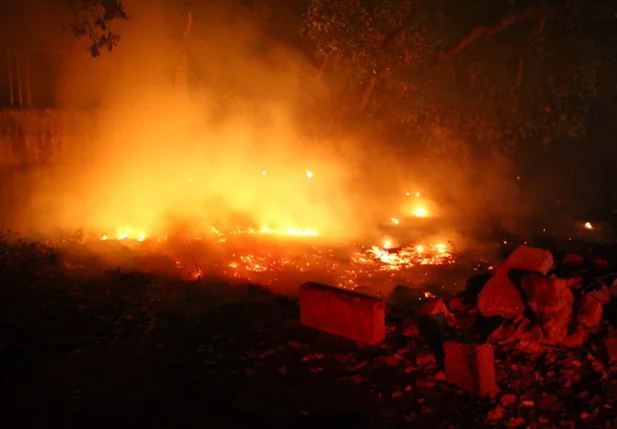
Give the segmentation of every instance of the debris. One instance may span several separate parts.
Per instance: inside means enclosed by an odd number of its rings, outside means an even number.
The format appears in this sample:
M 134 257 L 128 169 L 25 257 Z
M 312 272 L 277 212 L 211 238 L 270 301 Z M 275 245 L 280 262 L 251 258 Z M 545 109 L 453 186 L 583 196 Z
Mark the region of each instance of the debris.
M 599 325 L 602 321 L 603 310 L 604 302 L 599 299 L 592 291 L 588 293 L 584 293 L 578 305 L 578 310 L 576 315 L 576 319 L 579 324 L 587 328 L 593 328 Z
M 314 283 L 304 283 L 300 289 L 300 318 L 302 324 L 325 332 L 374 345 L 380 344 L 385 338 L 385 303 L 381 299 L 330 286 Z
M 476 396 L 495 396 L 499 390 L 496 381 L 493 347 L 489 344 L 482 344 L 466 343 L 451 341 L 446 341 L 443 345 L 445 356 L 445 365 L 448 381 L 454 384 Z
M 561 262 L 566 265 L 575 266 L 582 265 L 584 262 L 584 258 L 581 256 L 577 254 L 569 253 L 563 258 Z
M 508 319 L 512 319 L 523 313 L 525 309 L 524 303 L 519 290 L 511 281 L 508 275 L 510 268 L 506 265 L 502 265 L 496 269 L 493 275 L 479 294 L 477 308 L 482 315 L 487 317 L 498 316 Z
M 582 330 L 569 335 L 564 339 L 563 343 L 564 347 L 573 348 L 581 347 L 587 340 L 589 334 L 585 331 Z
M 487 420 L 490 422 L 494 422 L 503 420 L 505 416 L 505 409 L 498 405 L 496 407 L 490 410 L 487 416 Z
M 505 394 L 500 398 L 500 402 L 503 407 L 508 407 L 515 404 L 516 403 L 518 399 L 516 395 L 512 394 Z
M 421 306 L 418 310 L 418 319 L 417 321 L 420 335 L 429 341 L 436 336 L 443 334 L 449 327 L 455 325 L 455 317 L 447 308 L 443 299 L 439 298 L 430 301 Z
M 412 317 L 407 319 L 403 322 L 402 331 L 402 335 L 409 337 L 416 337 L 414 338 L 420 337 L 420 333 L 418 325 L 415 319 L 415 318 Z
M 436 362 L 435 356 L 432 352 L 425 350 L 419 350 L 416 355 L 415 358 L 415 364 L 421 367 L 431 364 Z
M 617 338 L 611 337 L 604 339 L 604 344 L 608 357 L 608 362 L 611 363 L 617 362 Z
M 555 276 L 547 277 L 542 277 L 534 275 L 529 277 L 522 279 L 522 287 L 528 298 L 528 304 L 531 309 L 538 317 L 545 337 L 548 343 L 559 344 L 564 340 L 567 335 L 567 330 L 572 318 L 572 310 L 574 299 L 573 295 L 566 281 Z
M 466 311 L 469 307 L 468 305 L 464 304 L 462 300 L 457 296 L 452 296 L 454 297 L 451 297 L 447 304 L 448 309 L 453 312 L 462 312 Z
M 523 417 L 514 417 L 505 423 L 506 427 L 511 428 L 516 428 L 525 425 L 526 421 Z
M 543 249 L 531 247 L 524 245 L 520 245 L 512 252 L 506 261 L 502 266 L 506 266 L 510 269 L 524 271 L 546 275 L 553 268 L 554 262 L 553 256 L 550 251 Z

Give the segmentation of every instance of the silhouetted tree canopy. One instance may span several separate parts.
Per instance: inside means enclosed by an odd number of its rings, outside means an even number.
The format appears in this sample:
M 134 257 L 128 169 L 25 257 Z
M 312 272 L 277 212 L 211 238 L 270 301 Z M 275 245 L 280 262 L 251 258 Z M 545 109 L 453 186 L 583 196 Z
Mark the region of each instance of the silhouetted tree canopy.
M 304 52 L 310 52 L 316 64 L 316 80 L 330 88 L 331 97 L 322 120 L 333 126 L 344 127 L 358 123 L 442 150 L 460 150 L 469 154 L 508 150 L 521 142 L 549 142 L 563 137 L 580 138 L 585 135 L 590 110 L 599 99 L 617 96 L 617 81 L 613 72 L 617 62 L 617 3 L 606 0 L 291 0 L 292 6 L 273 0 L 238 0 L 237 4 L 250 10 L 258 3 L 272 11 L 270 35 L 293 31 L 302 36 Z M 71 27 L 76 35 L 89 39 L 91 55 L 98 56 L 102 49 L 113 50 L 120 37 L 109 29 L 111 21 L 129 19 L 121 0 L 64 0 L 75 16 Z M 300 27 L 289 30 L 277 20 L 277 10 L 284 7 L 298 15 L 294 22 Z M 193 1 L 186 0 L 183 8 L 190 11 L 187 30 L 191 28 Z M 448 144 L 433 145 L 437 139 Z M 199 22 L 192 24 L 199 31 Z
M 125 20 L 129 18 L 125 10 L 122 0 L 63 0 L 71 13 L 72 18 L 68 25 L 76 37 L 81 38 L 87 38 L 90 44 L 89 48 L 90 54 L 94 57 L 99 56 L 102 50 L 106 49 L 110 52 L 116 47 L 120 39 L 120 35 L 113 33 L 110 29 L 110 22 L 120 19 Z
M 342 119 L 353 112 L 411 136 L 433 138 L 436 134 L 453 136 L 444 140 L 473 142 L 476 150 L 504 149 L 524 139 L 547 140 L 565 136 L 577 138 L 584 134 L 589 110 L 599 94 L 615 93 L 616 82 L 611 71 L 617 57 L 617 9 L 613 2 L 580 0 L 554 1 L 478 0 L 425 0 L 405 1 L 383 0 L 307 0 L 303 34 L 313 44 L 316 58 L 320 61 L 320 74 L 323 78 L 349 82 L 336 98 L 344 101 L 338 111 Z

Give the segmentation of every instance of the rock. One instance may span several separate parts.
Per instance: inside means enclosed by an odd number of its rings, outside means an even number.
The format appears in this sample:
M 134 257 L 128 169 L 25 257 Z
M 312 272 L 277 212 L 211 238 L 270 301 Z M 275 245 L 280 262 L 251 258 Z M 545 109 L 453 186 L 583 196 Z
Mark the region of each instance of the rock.
M 495 422 L 503 420 L 505 416 L 505 409 L 500 406 L 496 406 L 488 412 L 487 419 L 490 422 Z
M 600 270 L 605 269 L 609 267 L 609 264 L 607 260 L 599 258 L 595 258 L 597 259 L 593 259 L 592 262 L 594 265 L 596 269 Z
M 566 281 L 555 276 L 547 277 L 531 276 L 523 279 L 521 285 L 528 299 L 528 304 L 533 312 L 537 315 L 542 326 L 542 330 L 548 343 L 559 344 L 566 338 L 568 327 L 572 319 L 572 308 L 574 300 L 573 294 Z
M 553 268 L 554 262 L 553 256 L 551 252 L 545 249 L 535 248 L 524 245 L 519 245 L 502 266 L 505 265 L 512 269 L 531 272 L 546 275 Z
M 443 299 L 439 298 L 427 302 L 417 310 L 418 319 L 417 319 L 420 335 L 429 341 L 437 336 L 439 336 L 445 332 L 450 326 L 454 326 L 456 321 L 455 317 L 448 309 Z
M 408 318 L 403 322 L 402 331 L 402 335 L 409 337 L 413 337 L 415 338 L 420 336 L 420 332 L 416 320 L 413 318 Z
M 528 353 L 536 353 L 542 350 L 542 343 L 545 338 L 542 329 L 539 325 L 532 325 L 530 324 L 521 335 L 517 348 Z
M 477 275 L 470 277 L 467 281 L 462 295 L 465 302 L 469 303 L 473 306 L 477 306 L 478 297 L 480 293 L 492 276 L 492 274 L 488 273 Z
M 450 311 L 457 312 L 462 312 L 466 311 L 469 307 L 465 304 L 462 301 L 459 297 L 455 296 L 454 296 L 448 301 L 447 306 Z
M 436 316 L 442 314 L 449 326 L 453 326 L 455 322 L 455 316 L 451 313 L 447 307 L 443 298 L 438 298 L 427 302 L 417 309 L 417 314 L 420 316 Z
M 482 315 L 487 317 L 498 316 L 508 319 L 513 319 L 524 312 L 525 306 L 518 287 L 513 284 L 508 276 L 510 268 L 506 265 L 502 265 L 496 269 L 493 275 L 483 288 L 478 297 L 477 308 Z
M 587 340 L 588 336 L 587 331 L 580 331 L 567 336 L 564 340 L 562 344 L 566 347 L 573 348 L 582 347 Z
M 603 309 L 604 303 L 592 292 L 584 294 L 579 304 L 576 319 L 579 324 L 587 328 L 593 328 L 597 326 L 602 322 Z
M 523 334 L 531 323 L 532 322 L 528 319 L 520 317 L 512 321 L 506 321 L 489 336 L 487 341 L 492 343 L 496 342 L 502 344 L 508 344 L 521 339 Z
M 569 253 L 561 260 L 562 264 L 574 266 L 580 265 L 584 263 L 584 258 L 581 256 L 577 254 Z
M 526 420 L 522 417 L 513 417 L 505 423 L 506 427 L 511 428 L 515 428 L 520 427 L 526 424 Z
M 554 262 L 552 253 L 547 250 L 521 245 L 515 249 L 505 262 L 496 269 L 493 275 L 479 294 L 477 306 L 481 314 L 488 317 L 493 316 L 500 316 L 507 319 L 511 319 L 523 313 L 525 309 L 524 303 L 519 288 L 511 281 L 509 274 L 511 270 L 530 272 L 545 275 L 553 268 Z
M 617 362 L 617 338 L 611 337 L 604 339 L 604 344 L 608 358 L 608 362 L 611 363 Z
M 518 400 L 517 396 L 513 394 L 504 394 L 500 399 L 500 403 L 501 403 L 503 407 L 508 407 L 515 404 Z
M 474 395 L 479 396 L 495 396 L 499 390 L 496 381 L 494 357 L 494 352 L 491 344 L 466 343 L 454 341 L 446 341 L 443 345 L 447 378 L 449 382 L 456 385 Z
M 433 352 L 420 350 L 421 351 L 418 351 L 415 357 L 415 364 L 420 367 L 422 367 L 436 362 L 435 354 L 434 356 Z

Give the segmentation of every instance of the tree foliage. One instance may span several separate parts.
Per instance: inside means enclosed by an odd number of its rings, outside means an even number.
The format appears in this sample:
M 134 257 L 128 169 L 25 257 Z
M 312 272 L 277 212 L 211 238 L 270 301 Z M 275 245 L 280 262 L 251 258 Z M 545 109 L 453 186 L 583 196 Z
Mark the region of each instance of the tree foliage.
M 611 2 L 575 0 L 559 1 L 473 0 L 417 0 L 398 2 L 387 0 L 307 0 L 303 35 L 312 43 L 326 80 L 344 76 L 351 83 L 336 96 L 346 99 L 342 111 L 359 110 L 364 118 L 372 118 L 379 126 L 425 140 L 434 140 L 436 135 L 445 135 L 444 141 L 474 143 L 466 146 L 481 151 L 511 148 L 513 144 L 523 141 L 556 139 L 563 136 L 576 138 L 584 135 L 589 111 L 601 92 L 615 91 L 615 81 L 610 70 L 617 52 L 614 46 L 616 8 Z
M 120 19 L 125 20 L 129 19 L 124 7 L 122 0 L 64 0 L 66 5 L 71 13 L 71 20 L 68 26 L 77 38 L 86 38 L 89 43 L 89 52 L 94 57 L 99 56 L 103 50 L 112 51 L 117 45 L 121 37 L 110 30 L 110 25 L 112 21 Z

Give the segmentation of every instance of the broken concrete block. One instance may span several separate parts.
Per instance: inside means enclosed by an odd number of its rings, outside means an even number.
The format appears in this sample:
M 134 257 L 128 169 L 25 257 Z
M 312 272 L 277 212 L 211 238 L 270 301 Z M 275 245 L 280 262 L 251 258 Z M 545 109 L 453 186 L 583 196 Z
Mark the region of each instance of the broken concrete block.
M 545 275 L 553 268 L 554 262 L 553 256 L 550 251 L 543 249 L 531 247 L 524 245 L 519 245 L 501 266 L 506 265 L 509 269 L 513 269 L 538 273 Z
M 507 319 L 511 319 L 516 317 L 524 312 L 525 306 L 518 287 L 513 284 L 508 276 L 510 267 L 504 264 L 498 267 L 491 278 L 486 284 L 478 296 L 477 307 L 479 312 L 486 317 L 500 316 Z
M 300 286 L 300 320 L 302 324 L 328 333 L 374 345 L 381 343 L 385 338 L 385 303 L 382 299 L 331 286 L 315 283 L 306 283 Z
M 610 290 L 605 285 L 599 289 L 585 293 L 583 295 L 578 305 L 576 319 L 579 324 L 587 328 L 593 328 L 601 324 L 602 320 L 604 305 L 608 303 L 611 299 Z
M 528 298 L 528 304 L 533 312 L 538 316 L 543 331 L 545 335 L 545 339 L 548 343 L 559 344 L 567 337 L 568 331 L 568 327 L 572 320 L 572 310 L 574 299 L 572 292 L 567 281 L 554 276 L 548 278 L 535 275 L 525 278 L 521 281 L 521 286 Z
M 445 367 L 448 381 L 476 396 L 495 396 L 499 390 L 496 380 L 493 348 L 490 344 L 482 343 L 484 344 L 450 341 L 446 341 L 443 345 L 445 357 Z

